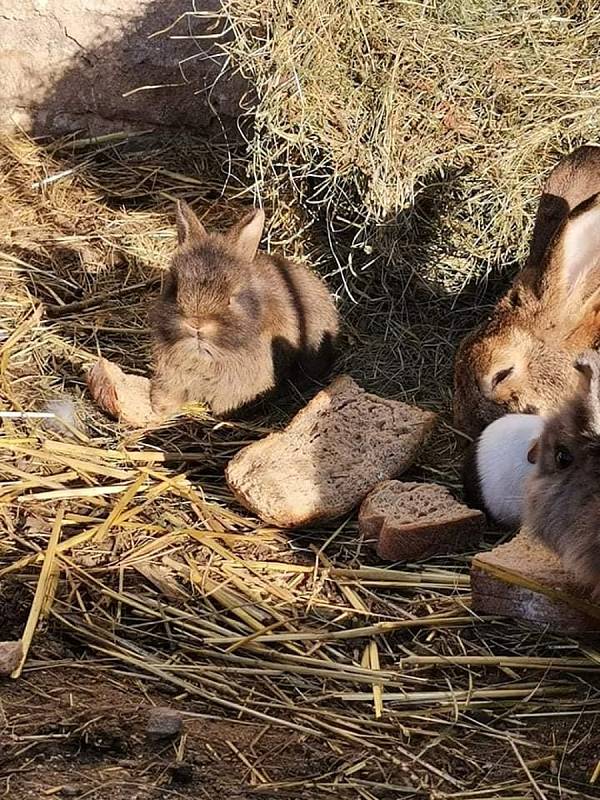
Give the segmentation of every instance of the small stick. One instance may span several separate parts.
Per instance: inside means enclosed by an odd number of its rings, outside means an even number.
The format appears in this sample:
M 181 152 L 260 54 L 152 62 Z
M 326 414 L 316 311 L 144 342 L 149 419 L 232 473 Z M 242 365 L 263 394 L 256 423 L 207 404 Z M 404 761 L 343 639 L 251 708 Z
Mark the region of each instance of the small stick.
M 509 741 L 512 748 L 518 760 L 534 790 L 535 794 L 539 797 L 539 800 L 547 800 L 547 796 L 545 794 L 540 788 L 528 767 L 520 753 L 515 743 L 511 737 Z
M 36 412 L 14 411 L 0 411 L 0 419 L 52 419 L 57 417 L 56 413 L 48 412 Z
M 63 178 L 74 174 L 85 166 L 84 164 L 79 164 L 74 167 L 58 172 L 39 181 L 31 182 L 31 188 L 35 189 L 39 189 L 56 182 Z
M 60 150 L 68 150 L 85 148 L 91 145 L 95 145 L 125 141 L 129 139 L 143 136 L 154 132 L 153 129 L 148 129 L 144 130 L 131 132 L 121 131 L 92 137 L 77 139 L 71 139 L 56 149 Z
M 265 776 L 254 766 L 251 763 L 243 753 L 235 746 L 233 742 L 227 740 L 226 743 L 232 751 L 249 770 L 256 780 L 263 784 L 267 782 Z
M 104 301 L 123 297 L 140 289 L 151 289 L 160 284 L 160 278 L 148 281 L 144 281 L 125 287 L 121 290 L 100 292 L 91 297 L 78 301 L 71 302 L 64 305 L 50 304 L 45 306 L 46 313 L 49 317 L 54 318 L 65 316 L 97 306 Z
M 112 484 L 114 485 L 102 486 L 76 487 L 72 489 L 56 490 L 49 490 L 44 492 L 23 494 L 16 498 L 18 503 L 25 503 L 33 501 L 74 499 L 83 497 L 98 498 L 109 495 L 119 494 L 128 490 L 132 484 Z M 137 491 L 144 491 L 140 486 Z
M 140 86 L 126 92 L 121 95 L 124 98 L 126 98 L 140 92 L 145 91 L 158 89 L 171 88 L 176 88 L 186 86 L 186 82 L 179 82 L 177 83 L 159 84 L 155 84 Z
M 42 449 L 54 452 L 110 460 L 153 462 L 186 461 L 206 461 L 206 453 L 196 452 L 183 453 L 179 452 L 128 450 L 113 450 L 72 444 L 49 440 L 43 443 Z M 6 447 L 11 444 L 3 440 L 2 445 Z
M 386 701 L 400 703 L 429 703 L 464 702 L 468 707 L 473 700 L 479 700 L 526 699 L 536 697 L 569 696 L 573 691 L 567 686 L 554 686 L 536 692 L 530 685 L 522 687 L 502 689 L 490 688 L 483 689 L 446 691 L 441 690 L 406 692 L 386 692 Z M 348 702 L 369 702 L 373 696 L 372 692 L 357 691 L 355 692 L 332 692 L 329 696 Z
M 373 699 L 375 716 L 378 720 L 383 715 L 383 687 L 381 683 L 373 683 Z M 376 641 L 373 638 L 369 643 L 369 654 L 370 668 L 378 673 L 381 670 L 378 650 Z
M 49 540 L 44 560 L 30 611 L 22 638 L 22 655 L 20 663 L 10 676 L 15 679 L 20 677 L 35 633 L 40 615 L 45 603 L 48 583 L 52 577 L 52 571 L 63 520 L 64 509 L 61 505 L 58 510 Z
M 391 622 L 380 622 L 370 626 L 333 631 L 302 631 L 269 635 L 261 635 L 257 637 L 256 642 L 313 641 L 343 640 L 375 635 L 381 635 L 405 628 L 414 628 L 473 624 L 480 621 L 471 616 L 431 616 Z M 207 643 L 214 644 L 228 644 L 237 642 L 239 637 L 224 636 L 207 639 Z M 486 621 L 496 619 L 492 617 L 485 617 Z

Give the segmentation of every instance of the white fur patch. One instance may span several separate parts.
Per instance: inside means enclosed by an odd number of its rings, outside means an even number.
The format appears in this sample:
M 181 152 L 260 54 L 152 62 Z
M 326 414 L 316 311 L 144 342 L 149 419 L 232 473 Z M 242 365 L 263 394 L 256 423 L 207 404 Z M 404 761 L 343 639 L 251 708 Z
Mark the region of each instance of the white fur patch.
M 493 519 L 502 525 L 517 528 L 521 523 L 526 479 L 534 465 L 530 464 L 527 458 L 529 449 L 532 443 L 541 433 L 544 423 L 540 416 L 521 414 L 509 414 L 490 424 L 482 433 L 478 442 L 476 462 L 483 501 L 486 510 Z
M 562 253 L 564 261 L 563 272 L 569 291 L 579 287 L 600 264 L 600 204 L 595 204 L 588 210 L 569 220 L 564 231 L 562 245 Z
M 68 435 L 72 434 L 73 430 L 85 431 L 85 427 L 79 418 L 73 401 L 68 395 L 61 398 L 47 401 L 42 409 L 43 412 L 53 414 L 54 417 L 44 420 L 43 427 L 56 433 Z

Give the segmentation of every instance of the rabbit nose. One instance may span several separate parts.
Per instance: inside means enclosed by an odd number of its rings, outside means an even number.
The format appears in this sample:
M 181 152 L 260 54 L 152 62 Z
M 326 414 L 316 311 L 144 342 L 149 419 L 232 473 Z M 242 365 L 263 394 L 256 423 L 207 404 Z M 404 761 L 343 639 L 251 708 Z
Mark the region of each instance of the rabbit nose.
M 186 327 L 190 332 L 200 338 L 214 336 L 218 330 L 218 324 L 216 321 L 209 319 L 203 320 L 193 320 L 186 323 Z

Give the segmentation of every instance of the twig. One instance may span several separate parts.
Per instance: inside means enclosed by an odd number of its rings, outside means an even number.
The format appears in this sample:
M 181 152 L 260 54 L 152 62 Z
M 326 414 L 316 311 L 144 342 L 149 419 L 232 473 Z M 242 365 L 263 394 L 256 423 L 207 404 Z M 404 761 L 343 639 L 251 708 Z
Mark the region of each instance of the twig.
M 511 737 L 509 741 L 512 748 L 522 768 L 531 784 L 534 791 L 540 800 L 547 800 L 547 796 L 545 794 L 540 788 L 520 753 L 515 743 Z
M 56 318 L 65 316 L 96 307 L 107 300 L 116 300 L 133 293 L 141 289 L 146 290 L 151 290 L 160 285 L 162 279 L 158 278 L 131 285 L 118 290 L 111 290 L 103 292 L 98 292 L 90 297 L 80 301 L 76 301 L 62 305 L 48 304 L 45 305 L 46 314 L 52 318 Z
M 41 612 L 44 607 L 48 588 L 48 582 L 51 578 L 55 556 L 61 530 L 64 512 L 64 507 L 60 506 L 57 512 L 48 544 L 30 611 L 22 638 L 22 655 L 21 662 L 10 676 L 16 679 L 20 676 L 31 646 Z

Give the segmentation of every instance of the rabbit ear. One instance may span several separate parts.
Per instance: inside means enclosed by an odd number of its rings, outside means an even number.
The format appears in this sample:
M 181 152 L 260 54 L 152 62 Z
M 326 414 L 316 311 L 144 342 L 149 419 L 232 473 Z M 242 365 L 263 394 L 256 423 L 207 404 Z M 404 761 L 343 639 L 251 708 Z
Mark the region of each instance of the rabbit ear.
M 557 231 L 568 215 L 570 210 L 567 201 L 563 198 L 544 191 L 540 199 L 535 219 L 527 266 L 533 269 L 539 268 L 544 261 L 544 256 Z
M 579 374 L 579 391 L 582 396 L 586 398 L 590 415 L 589 424 L 595 432 L 600 432 L 600 353 L 595 350 L 588 350 L 580 355 L 575 363 L 575 367 Z
M 261 209 L 255 209 L 244 216 L 228 233 L 228 238 L 232 241 L 238 255 L 245 260 L 251 261 L 255 258 L 258 247 L 263 233 L 265 221 L 265 212 Z
M 600 286 L 600 192 L 584 201 L 569 214 L 556 235 L 547 254 L 546 278 L 549 286 L 560 289 L 560 299 L 567 301 L 571 309 L 574 300 L 579 304 L 587 300 Z
M 203 240 L 207 235 L 206 230 L 191 207 L 184 200 L 177 200 L 176 207 L 176 219 L 178 239 L 179 245 L 183 245 L 194 241 L 198 242 Z
M 576 149 L 560 160 L 548 177 L 544 184 L 536 215 L 527 266 L 535 272 L 541 270 L 545 261 L 545 257 L 556 234 L 573 209 L 600 191 L 600 147 L 587 145 Z

